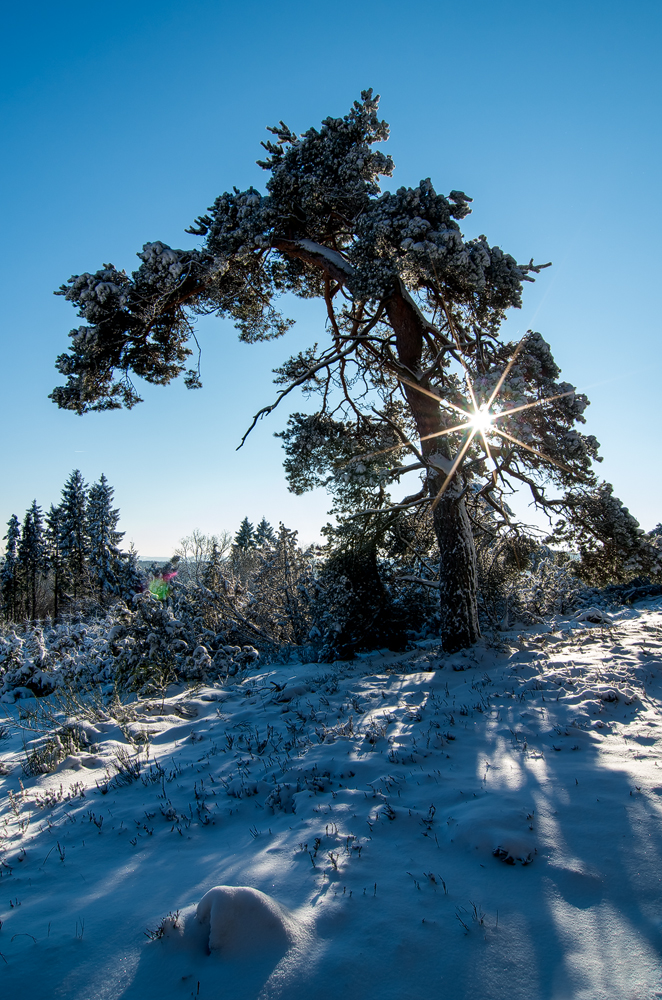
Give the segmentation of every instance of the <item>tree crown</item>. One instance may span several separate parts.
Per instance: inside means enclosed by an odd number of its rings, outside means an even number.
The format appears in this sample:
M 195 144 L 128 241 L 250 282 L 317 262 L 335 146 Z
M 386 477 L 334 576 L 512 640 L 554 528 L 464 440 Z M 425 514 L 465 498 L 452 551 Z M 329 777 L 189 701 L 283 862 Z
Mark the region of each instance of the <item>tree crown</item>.
M 578 431 L 588 399 L 559 378 L 550 347 L 539 334 L 530 332 L 520 345 L 503 343 L 498 330 L 507 308 L 520 306 L 522 286 L 541 266 L 520 263 L 482 236 L 465 241 L 458 223 L 468 214 L 470 199 L 461 190 L 439 195 L 428 178 L 415 187 L 381 192 L 378 178 L 392 176 L 393 160 L 373 146 L 388 139 L 388 126 L 377 117 L 378 99 L 368 89 L 343 118 L 332 118 L 298 136 L 281 121 L 264 145 L 268 156 L 259 163 L 270 174 L 264 195 L 253 188 L 223 193 L 188 231 L 204 239 L 200 249 L 177 250 L 158 242 L 144 244 L 139 268 L 130 276 L 107 263 L 99 272 L 74 276 L 58 291 L 77 307 L 86 324 L 72 331 L 70 352 L 57 358 L 57 368 L 68 380 L 51 394 L 58 405 L 81 413 L 134 405 L 141 400 L 130 376 L 163 385 L 182 373 L 190 388 L 201 385 L 198 368 L 189 368 L 194 315 L 211 312 L 233 319 L 243 340 L 252 342 L 282 335 L 291 323 L 276 307 L 283 293 L 324 299 L 331 344 L 322 350 L 316 345 L 288 360 L 275 374 L 281 390 L 275 403 L 258 412 L 252 425 L 297 387 L 321 397 L 320 411 L 309 418 L 296 414 L 284 435 L 290 483 L 298 492 L 316 484 L 323 470 L 340 483 L 351 481 L 383 497 L 385 483 L 419 467 L 437 482 L 484 476 L 484 495 L 504 513 L 494 496 L 498 482 L 528 482 L 537 503 L 546 504 L 545 482 L 594 484 L 591 462 L 597 457 L 597 440 Z M 479 428 L 473 420 L 480 409 L 489 408 L 489 426 Z M 417 460 L 403 467 L 401 459 L 408 452 Z

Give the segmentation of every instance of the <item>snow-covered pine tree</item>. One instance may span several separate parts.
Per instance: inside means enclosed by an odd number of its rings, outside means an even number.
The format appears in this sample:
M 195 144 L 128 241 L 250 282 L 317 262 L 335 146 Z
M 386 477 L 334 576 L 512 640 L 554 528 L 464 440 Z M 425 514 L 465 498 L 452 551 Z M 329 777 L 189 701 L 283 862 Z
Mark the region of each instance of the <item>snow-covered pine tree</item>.
M 71 586 L 74 599 L 82 596 L 88 586 L 87 560 L 88 550 L 86 514 L 88 489 L 79 470 L 73 470 L 62 489 L 60 508 L 60 551 L 62 563 L 64 585 Z
M 602 483 L 597 489 L 568 491 L 563 518 L 558 521 L 552 534 L 547 541 L 569 548 L 580 555 L 580 561 L 574 568 L 577 575 L 586 583 L 593 586 L 603 586 L 609 583 L 623 583 L 637 577 L 660 578 L 662 574 L 662 549 L 655 544 L 655 529 L 647 536 L 636 519 L 614 494 L 610 484 Z
M 89 569 L 91 582 L 98 594 L 99 601 L 102 605 L 106 595 L 120 593 L 120 571 L 121 556 L 119 544 L 125 533 L 116 531 L 120 516 L 120 511 L 112 507 L 114 492 L 103 473 L 98 483 L 93 484 L 89 490 L 86 514 Z
M 18 545 L 18 564 L 25 584 L 26 596 L 26 612 L 33 621 L 37 616 L 37 582 L 39 578 L 46 578 L 48 571 L 47 551 L 43 528 L 43 517 L 42 512 L 35 499 L 25 516 Z
M 246 516 L 240 526 L 234 540 L 234 544 L 240 551 L 247 552 L 255 547 L 255 529 Z
M 0 573 L 0 581 L 2 593 L 2 604 L 4 613 L 8 619 L 13 620 L 18 617 L 21 600 L 21 586 L 18 557 L 18 548 L 21 532 L 20 523 L 17 517 L 14 513 L 8 523 L 8 530 L 3 539 L 7 541 L 2 569 Z
M 479 636 L 476 555 L 467 500 L 480 494 L 509 524 L 502 491 L 526 485 L 538 507 L 562 513 L 564 498 L 549 497 L 548 488 L 596 487 L 591 464 L 597 456 L 597 439 L 578 432 L 588 400 L 563 381 L 546 342 L 532 331 L 518 344 L 506 342 L 499 329 L 509 307 L 520 307 L 523 284 L 541 269 L 532 262 L 520 263 L 482 236 L 465 241 L 458 224 L 470 213 L 469 199 L 461 190 L 439 195 L 428 178 L 413 187 L 381 192 L 378 178 L 392 176 L 393 160 L 372 146 L 389 138 L 388 124 L 378 118 L 378 100 L 368 89 L 343 118 L 330 118 L 299 136 L 280 121 L 260 165 L 270 174 L 264 195 L 253 188 L 223 193 L 188 231 L 204 240 L 201 249 L 177 250 L 157 241 L 143 245 L 140 267 L 131 276 L 109 264 L 96 272 L 74 276 L 60 290 L 88 324 L 72 330 L 70 351 L 56 360 L 67 381 L 50 395 L 59 406 L 79 412 L 134 406 L 140 399 L 128 375 L 133 370 L 148 382 L 163 385 L 182 374 L 190 389 L 201 385 L 197 368 L 187 368 L 193 317 L 205 311 L 234 319 L 244 343 L 281 336 L 291 324 L 276 308 L 284 292 L 324 302 L 326 347 L 314 345 L 290 358 L 276 373 L 282 389 L 274 402 L 257 412 L 251 427 L 297 388 L 320 396 L 319 412 L 291 427 L 286 452 L 292 461 L 290 481 L 302 490 L 332 477 L 363 476 L 374 485 L 372 505 L 353 513 L 368 521 L 390 507 L 387 486 L 408 471 L 421 470 L 422 487 L 397 505 L 402 509 L 431 508 L 439 553 L 440 632 L 448 652 L 471 645 Z M 378 437 L 392 437 L 387 461 L 371 446 Z M 312 432 L 318 447 L 304 449 Z M 354 464 L 347 470 L 347 452 Z
M 270 546 L 275 544 L 276 539 L 276 535 L 271 524 L 265 519 L 267 518 L 263 516 L 255 531 L 255 543 L 257 547 Z
M 63 567 L 61 549 L 61 509 L 52 504 L 45 516 L 46 527 L 45 534 L 48 562 L 52 576 L 53 598 L 53 616 L 56 621 L 59 616 L 63 584 Z

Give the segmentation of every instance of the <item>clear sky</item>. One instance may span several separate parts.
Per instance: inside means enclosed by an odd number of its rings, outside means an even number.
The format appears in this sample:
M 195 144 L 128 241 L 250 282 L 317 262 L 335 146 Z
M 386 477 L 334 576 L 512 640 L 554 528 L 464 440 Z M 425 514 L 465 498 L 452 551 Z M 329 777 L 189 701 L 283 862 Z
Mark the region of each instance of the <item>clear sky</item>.
M 183 230 L 226 188 L 264 187 L 266 176 L 255 164 L 266 127 L 282 118 L 297 131 L 346 112 L 361 90 L 370 86 L 382 95 L 381 114 L 392 125 L 388 149 L 396 163 L 393 185 L 413 185 L 429 175 L 439 192 L 461 189 L 475 199 L 464 233 L 486 237 L 520 259 L 554 262 L 525 292 L 525 306 L 508 320 L 513 339 L 532 326 L 549 341 L 565 378 L 589 394 L 588 431 L 597 434 L 604 460 L 601 472 L 647 530 L 661 519 L 660 416 L 660 54 L 662 7 L 658 1 L 578 0 L 531 4 L 501 0 L 337 3 L 116 0 L 112 3 L 38 2 L 7 6 L 0 43 L 1 393 L 0 524 L 36 500 L 45 507 L 58 500 L 62 484 L 76 466 L 90 482 L 104 473 L 115 488 L 127 542 L 133 540 L 142 554 L 165 555 L 195 526 L 208 533 L 236 529 L 244 515 L 298 528 L 303 542 L 316 539 L 330 503 L 323 493 L 289 496 L 282 472 L 280 442 L 271 436 L 285 424 L 288 408 L 263 421 L 241 452 L 234 451 L 254 412 L 274 398 L 271 369 L 310 342 L 324 339 L 323 312 L 311 302 L 291 306 L 298 326 L 282 340 L 262 345 L 240 345 L 232 326 L 208 318 L 200 324 L 204 390 L 146 387 L 145 402 L 132 411 L 78 416 L 58 409 L 46 396 L 61 379 L 53 365 L 77 320 L 72 306 L 51 293 L 73 273 L 95 270 L 107 261 L 132 271 L 143 243 L 160 239 L 178 248 L 196 244 Z

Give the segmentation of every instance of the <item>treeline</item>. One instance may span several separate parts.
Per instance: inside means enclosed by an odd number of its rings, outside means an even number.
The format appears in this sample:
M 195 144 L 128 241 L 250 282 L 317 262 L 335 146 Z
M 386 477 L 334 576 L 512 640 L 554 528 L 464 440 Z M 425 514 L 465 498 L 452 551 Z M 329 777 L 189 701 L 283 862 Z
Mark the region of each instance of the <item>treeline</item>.
M 64 485 L 59 505 L 51 504 L 45 515 L 35 499 L 21 522 L 15 514 L 9 519 L 0 582 L 2 608 L 5 618 L 12 621 L 50 617 L 57 619 L 63 612 L 82 607 L 90 600 L 103 605 L 113 598 L 131 596 L 142 586 L 136 552 L 123 552 L 119 545 L 125 533 L 117 531 L 120 513 L 113 505 L 114 491 L 104 475 L 91 486 L 86 484 L 79 470 L 74 469 Z
M 218 588 L 220 581 L 230 577 L 244 583 L 276 545 L 278 536 L 264 516 L 256 529 L 246 516 L 234 536 L 229 531 L 208 535 L 196 529 L 189 535 L 181 539 L 171 560 L 163 566 L 153 563 L 145 568 L 149 579 L 158 582 L 164 573 L 172 578 L 176 576 L 179 583 L 197 583 L 214 590 Z
M 140 567 L 135 553 L 122 553 L 111 489 L 104 478 L 88 489 L 77 471 L 66 482 L 59 507 L 45 514 L 33 503 L 22 522 L 11 518 L 2 577 L 5 626 L 0 620 L 0 697 L 51 693 L 61 684 L 110 692 L 126 690 L 160 695 L 172 681 L 213 683 L 255 665 L 298 658 L 303 662 L 330 662 L 375 648 L 401 650 L 426 637 L 439 635 L 439 582 L 432 511 L 406 509 L 378 511 L 367 521 L 350 516 L 324 528 L 325 545 L 299 546 L 296 532 L 280 524 L 275 531 L 264 517 L 255 528 L 245 517 L 237 532 L 206 535 L 195 529 L 165 564 Z M 607 489 L 576 504 L 577 515 L 600 525 L 599 541 L 590 547 L 568 522 L 559 527 L 574 544 L 572 554 L 554 549 L 519 526 L 504 522 L 477 491 L 468 499 L 477 551 L 481 628 L 489 635 L 579 607 L 598 607 L 662 593 L 662 527 L 646 534 Z
M 299 547 L 297 533 L 281 524 L 275 531 L 264 516 L 256 527 L 245 517 L 237 531 L 206 535 L 197 530 L 182 540 L 170 560 L 162 565 L 140 566 L 137 553 L 122 551 L 113 491 L 104 476 L 90 487 L 75 469 L 63 487 L 60 503 L 43 513 L 35 500 L 22 519 L 10 518 L 0 579 L 0 609 L 5 623 L 38 624 L 48 618 L 62 623 L 115 615 L 126 637 L 126 650 L 113 640 L 104 654 L 115 672 L 121 659 L 128 677 L 147 668 L 189 678 L 200 675 L 194 652 L 224 661 L 228 650 L 254 645 L 266 656 L 295 646 L 311 659 L 328 660 L 375 647 L 404 648 L 410 640 L 439 632 L 439 575 L 432 510 L 402 507 L 372 510 L 369 517 L 340 512 L 335 524 L 323 527 L 324 544 Z M 480 627 L 499 630 L 518 620 L 529 621 L 551 613 L 565 614 L 581 599 L 598 600 L 586 590 L 611 585 L 662 586 L 662 526 L 646 534 L 607 486 L 573 495 L 572 518 L 559 522 L 554 533 L 544 539 L 503 516 L 476 490 L 466 499 L 476 546 Z

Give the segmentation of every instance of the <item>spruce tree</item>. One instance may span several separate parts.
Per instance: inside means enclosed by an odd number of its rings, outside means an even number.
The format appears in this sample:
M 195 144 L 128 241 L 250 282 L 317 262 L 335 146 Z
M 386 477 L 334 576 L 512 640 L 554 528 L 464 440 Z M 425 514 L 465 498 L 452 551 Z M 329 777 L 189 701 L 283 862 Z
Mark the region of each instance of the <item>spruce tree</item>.
M 13 514 L 8 523 L 8 531 L 4 538 L 7 542 L 2 569 L 0 573 L 0 581 L 2 593 L 2 604 L 5 615 L 12 620 L 17 617 L 21 598 L 18 553 L 18 549 L 21 533 L 20 524 L 17 516 Z
M 240 526 L 239 530 L 235 536 L 234 543 L 237 548 L 244 552 L 248 551 L 255 548 L 255 530 L 253 526 L 246 516 Z
M 119 509 L 112 508 L 114 491 L 103 474 L 98 482 L 89 489 L 86 516 L 88 543 L 89 572 L 92 585 L 97 589 L 100 603 L 103 604 L 105 594 L 119 594 L 120 586 L 120 556 L 119 543 L 125 534 L 116 530 L 120 515 Z
M 203 574 L 202 581 L 203 585 L 211 590 L 217 590 L 222 574 L 222 557 L 215 537 L 212 542 L 212 548 L 206 563 Z
M 71 586 L 74 599 L 82 595 L 86 589 L 87 579 L 87 564 L 88 548 L 86 514 L 88 489 L 79 470 L 73 470 L 62 491 L 60 525 L 60 551 L 65 581 L 67 586 Z
M 25 583 L 26 599 L 26 612 L 33 621 L 36 617 L 37 599 L 37 581 L 39 577 L 46 577 L 48 570 L 47 552 L 43 529 L 43 519 L 42 512 L 35 499 L 25 516 L 18 546 L 18 563 Z
M 131 600 L 135 594 L 142 592 L 145 588 L 145 574 L 140 570 L 138 553 L 132 544 L 128 552 L 124 552 L 120 553 L 120 559 L 117 572 L 119 587 L 119 595 L 126 600 Z
M 264 516 L 257 527 L 255 534 L 255 543 L 257 547 L 273 545 L 276 540 L 276 535 L 271 525 Z
M 49 510 L 45 516 L 46 526 L 45 533 L 48 559 L 53 583 L 53 616 L 56 621 L 60 612 L 63 582 L 63 566 L 61 548 L 61 508 L 51 504 Z

